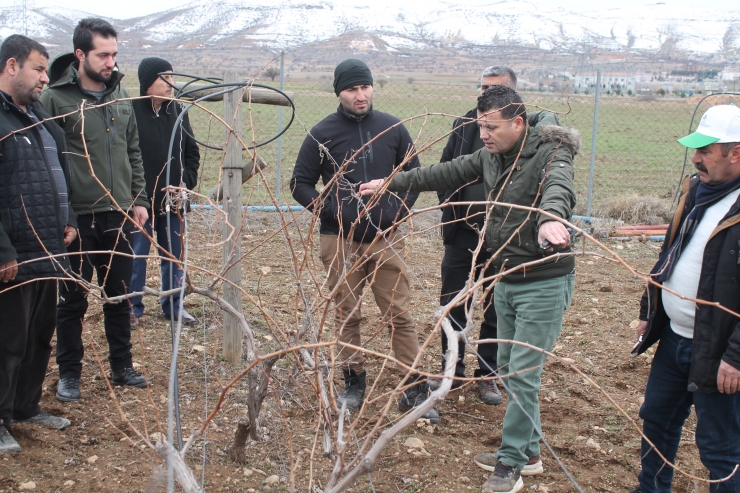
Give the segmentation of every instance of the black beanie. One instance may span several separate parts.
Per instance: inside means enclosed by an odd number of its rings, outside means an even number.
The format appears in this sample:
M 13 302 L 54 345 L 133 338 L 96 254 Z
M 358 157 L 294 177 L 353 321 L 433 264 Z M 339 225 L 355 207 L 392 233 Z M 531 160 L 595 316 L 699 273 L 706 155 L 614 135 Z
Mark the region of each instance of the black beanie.
M 373 85 L 373 80 L 371 72 L 367 65 L 363 61 L 356 59 L 347 59 L 339 64 L 335 69 L 334 74 L 334 84 L 335 94 L 337 95 L 344 90 L 359 85 Z
M 166 71 L 172 71 L 173 69 L 172 65 L 167 61 L 161 58 L 155 57 L 149 57 L 142 60 L 138 68 L 138 75 L 140 83 L 140 95 L 145 96 L 148 89 L 156 80 L 159 74 Z

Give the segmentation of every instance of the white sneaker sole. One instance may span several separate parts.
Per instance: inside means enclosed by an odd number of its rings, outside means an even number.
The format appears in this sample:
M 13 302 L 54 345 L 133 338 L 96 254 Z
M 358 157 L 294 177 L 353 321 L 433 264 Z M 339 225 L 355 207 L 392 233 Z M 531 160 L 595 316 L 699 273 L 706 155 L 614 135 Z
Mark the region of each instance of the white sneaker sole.
M 493 492 L 493 490 L 488 489 L 484 488 L 481 493 L 515 493 L 519 491 L 524 487 L 522 478 L 520 476 L 512 489 L 507 491 L 503 491 Z
M 483 469 L 492 472 L 495 470 L 495 465 L 493 466 L 486 464 L 485 464 L 474 459 L 475 464 L 482 468 Z
M 523 476 L 532 476 L 544 473 L 543 464 L 541 460 L 533 464 L 524 466 L 520 473 Z
M 520 473 L 523 476 L 532 476 L 540 474 L 544 472 L 543 464 L 541 460 L 533 464 L 524 466 Z M 488 465 L 478 461 L 474 459 L 475 464 L 481 468 L 488 471 L 492 472 L 495 470 L 495 466 Z

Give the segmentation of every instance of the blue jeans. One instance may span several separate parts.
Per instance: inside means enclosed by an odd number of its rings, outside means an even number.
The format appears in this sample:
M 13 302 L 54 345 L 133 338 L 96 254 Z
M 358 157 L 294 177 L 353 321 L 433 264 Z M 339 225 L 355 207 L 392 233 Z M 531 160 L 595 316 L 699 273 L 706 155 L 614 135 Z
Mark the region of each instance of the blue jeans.
M 702 463 L 709 471 L 711 480 L 721 479 L 731 474 L 736 464 L 740 463 L 740 393 L 731 394 L 691 392 L 687 390 L 689 373 L 692 357 L 692 341 L 677 334 L 669 327 L 665 327 L 653 361 L 645 393 L 645 401 L 640 410 L 640 417 L 644 420 L 643 433 L 670 462 L 674 464 L 682 432 L 683 425 L 690 412 L 693 403 L 697 416 L 696 441 Z M 664 493 L 670 492 L 674 473 L 643 439 L 642 444 L 642 470 L 639 475 L 640 486 L 645 493 L 659 492 Z M 740 492 L 740 471 L 726 482 L 710 485 L 711 493 Z
M 153 237 L 153 229 L 156 233 L 156 240 L 160 247 L 171 252 L 177 259 L 181 257 L 182 244 L 181 237 L 181 220 L 175 213 L 170 213 L 171 235 L 167 235 L 167 215 L 158 215 L 146 221 L 145 228 L 150 237 Z M 173 262 L 165 253 L 158 249 L 160 256 L 162 290 L 165 291 L 182 285 L 182 272 L 178 264 Z M 131 292 L 142 291 L 146 278 L 147 258 L 135 258 L 133 264 L 133 271 L 130 288 Z M 133 252 L 138 257 L 144 257 L 149 255 L 151 243 L 146 236 L 137 231 L 133 235 Z M 161 301 L 163 312 L 167 318 L 171 315 L 171 303 L 177 307 L 174 313 L 178 313 L 182 306 L 179 294 L 166 298 Z M 142 317 L 145 308 L 141 296 L 131 298 L 133 314 L 137 317 Z M 169 247 L 171 243 L 171 251 Z

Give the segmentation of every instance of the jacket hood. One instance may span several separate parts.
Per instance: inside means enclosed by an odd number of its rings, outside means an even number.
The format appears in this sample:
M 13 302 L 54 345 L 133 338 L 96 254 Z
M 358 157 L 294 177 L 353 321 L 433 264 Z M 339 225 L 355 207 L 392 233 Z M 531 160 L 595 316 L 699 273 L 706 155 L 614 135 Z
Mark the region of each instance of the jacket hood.
M 50 66 L 48 72 L 49 80 L 48 87 L 57 87 L 72 83 L 76 85 L 79 78 L 78 68 L 79 62 L 73 53 L 67 53 L 61 55 L 54 60 Z M 120 83 L 124 75 L 115 68 L 109 81 L 106 85 L 105 95 L 112 93 Z
M 537 128 L 540 138 L 544 142 L 552 142 L 561 144 L 565 146 L 571 151 L 573 156 L 578 154 L 582 145 L 582 137 L 579 131 L 574 128 L 570 128 L 553 125 L 538 125 Z
M 77 61 L 74 53 L 67 53 L 60 55 L 53 61 L 49 67 L 48 72 L 49 81 L 48 85 L 51 86 L 61 79 L 65 71 L 74 63 L 76 69 Z

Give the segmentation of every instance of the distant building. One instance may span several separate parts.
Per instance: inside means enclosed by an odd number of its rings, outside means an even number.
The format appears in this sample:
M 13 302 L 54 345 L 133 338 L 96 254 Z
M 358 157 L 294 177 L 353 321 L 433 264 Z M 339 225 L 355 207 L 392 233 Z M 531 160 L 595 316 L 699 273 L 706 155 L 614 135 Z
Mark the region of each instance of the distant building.
M 621 72 L 602 72 L 601 81 L 601 91 L 605 92 L 609 91 L 613 93 L 619 91 L 623 93 L 630 91 L 635 92 L 636 78 L 634 74 Z M 581 73 L 576 75 L 574 81 L 574 90 L 580 92 L 585 92 L 587 89 L 590 93 L 594 91 L 597 83 L 597 73 L 593 72 L 589 73 Z
M 706 93 L 711 92 L 716 92 L 723 91 L 724 87 L 719 80 L 715 79 L 706 79 L 701 82 L 697 84 L 699 88 Z
M 740 79 L 740 69 L 736 69 L 732 70 L 724 70 L 718 74 L 718 78 L 722 81 L 731 81 Z

